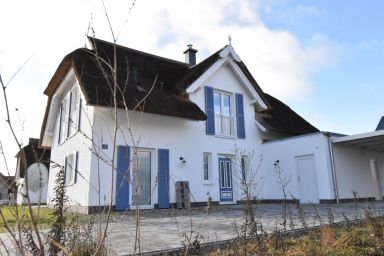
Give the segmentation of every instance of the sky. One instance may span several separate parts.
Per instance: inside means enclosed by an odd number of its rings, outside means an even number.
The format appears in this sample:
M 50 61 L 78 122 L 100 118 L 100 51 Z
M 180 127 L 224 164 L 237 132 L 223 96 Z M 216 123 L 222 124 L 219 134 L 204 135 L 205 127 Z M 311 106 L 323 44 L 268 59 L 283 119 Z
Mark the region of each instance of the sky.
M 230 34 L 233 47 L 264 91 L 280 99 L 320 130 L 348 134 L 353 134 L 373 131 L 384 112 L 384 15 L 384 1 L 378 0 L 361 1 L 357 0 L 218 0 L 139 0 L 133 1 L 103 0 L 118 44 L 165 57 L 183 61 L 183 52 L 189 43 L 198 49 L 197 62 L 201 61 L 227 44 Z M 26 145 L 29 137 L 39 137 L 47 99 L 43 92 L 59 64 L 66 54 L 86 45 L 86 34 L 109 41 L 113 40 L 101 0 L 69 0 L 65 1 L 45 0 L 16 0 L 10 1 L 0 0 L 0 73 L 7 86 L 6 90 L 10 108 L 11 121 L 18 137 Z M 13 175 L 16 164 L 15 157 L 18 150 L 7 123 L 3 97 L 1 94 L 0 107 L 0 136 L 9 171 Z M 0 157 L 0 172 L 7 173 L 4 160 Z M 11 79 L 20 66 L 20 71 Z

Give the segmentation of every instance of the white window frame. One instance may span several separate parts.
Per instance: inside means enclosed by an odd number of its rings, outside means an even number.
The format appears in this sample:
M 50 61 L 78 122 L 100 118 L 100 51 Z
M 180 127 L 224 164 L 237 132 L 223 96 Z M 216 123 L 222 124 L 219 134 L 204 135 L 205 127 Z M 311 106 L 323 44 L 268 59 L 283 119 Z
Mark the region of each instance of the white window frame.
M 58 136 L 57 141 L 59 145 L 65 141 L 68 138 L 74 135 L 78 131 L 80 130 L 81 116 L 81 105 L 80 92 L 76 84 L 71 90 L 66 93 L 62 100 L 60 104 L 60 110 L 58 121 Z
M 61 132 L 63 131 L 61 131 L 62 109 L 62 104 L 60 101 L 59 112 L 57 123 L 56 130 L 57 130 L 56 135 L 57 133 L 56 141 L 58 146 L 61 142 Z
M 72 136 L 77 130 L 78 114 L 78 102 L 79 104 L 78 95 L 78 91 L 76 86 L 74 86 L 74 87 L 69 93 L 69 99 L 68 118 L 68 137 Z
M 210 181 L 212 181 L 212 153 L 204 152 L 203 155 L 203 179 L 205 182 Z
M 236 118 L 234 104 L 235 104 L 234 99 L 234 94 L 229 92 L 214 89 L 213 94 L 214 115 L 215 127 L 215 135 L 220 136 L 231 137 L 235 137 L 236 135 L 236 128 L 235 130 L 236 124 Z M 230 104 L 230 109 L 229 107 L 230 114 L 229 116 L 223 114 L 224 106 L 224 96 L 229 96 L 230 100 L 229 102 Z M 219 94 L 220 96 L 220 114 L 217 114 L 215 110 L 215 94 Z M 225 132 L 222 125 L 226 119 L 229 119 L 229 128 L 230 132 L 228 133 Z
M 67 155 L 64 159 L 64 169 L 65 177 L 64 177 L 66 186 L 67 185 L 72 185 L 77 183 L 77 179 L 76 178 L 78 171 L 78 155 L 79 155 L 78 151 L 75 151 L 74 153 Z M 72 159 L 71 164 L 69 161 L 70 157 Z
M 77 92 L 79 93 L 78 96 L 78 103 L 77 120 L 77 131 L 81 131 L 81 123 L 82 113 L 83 103 L 83 99 L 82 99 L 80 94 L 80 90 Z
M 69 103 L 68 99 L 68 95 L 65 95 L 62 100 L 60 104 L 59 126 L 58 133 L 58 144 L 60 144 L 64 142 L 64 141 L 67 137 L 68 132 L 67 128 L 68 128 L 67 122 L 68 114 Z

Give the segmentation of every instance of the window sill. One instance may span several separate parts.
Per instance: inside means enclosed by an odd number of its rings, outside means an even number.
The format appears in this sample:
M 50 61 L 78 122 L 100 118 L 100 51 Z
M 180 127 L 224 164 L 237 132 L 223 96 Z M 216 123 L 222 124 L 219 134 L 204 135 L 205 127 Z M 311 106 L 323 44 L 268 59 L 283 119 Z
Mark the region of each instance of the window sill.
M 207 180 L 205 181 L 203 181 L 203 185 L 208 186 L 212 186 L 215 184 L 211 181 Z
M 216 137 L 221 138 L 234 139 L 234 140 L 237 139 L 236 136 L 232 135 L 227 135 L 215 134 Z
M 77 134 L 79 133 L 79 130 L 76 130 L 75 132 L 67 137 L 61 142 L 57 145 L 60 146 L 61 146 Z
M 72 187 L 76 184 L 78 184 L 73 182 L 73 181 L 68 182 L 70 183 L 65 184 L 65 185 L 67 188 Z

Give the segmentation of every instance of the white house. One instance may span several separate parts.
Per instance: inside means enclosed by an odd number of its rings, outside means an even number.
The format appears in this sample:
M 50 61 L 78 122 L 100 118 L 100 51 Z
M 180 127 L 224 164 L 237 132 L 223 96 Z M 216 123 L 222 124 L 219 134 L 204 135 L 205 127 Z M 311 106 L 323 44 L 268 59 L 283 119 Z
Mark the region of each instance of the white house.
M 315 202 L 326 202 L 344 193 L 339 187 L 339 195 L 335 192 L 329 154 L 325 150 L 328 146 L 327 137 L 281 102 L 273 97 L 264 93 L 230 44 L 221 49 L 200 63 L 196 64 L 196 50 L 189 46 L 185 52 L 186 64 L 106 42 L 98 39 L 90 38 L 92 49 L 81 48 L 67 55 L 60 64 L 44 92 L 49 97 L 41 132 L 40 146 L 51 149 L 51 167 L 48 189 L 48 203 L 52 200 L 56 174 L 60 165 L 64 166 L 69 204 L 78 211 L 89 212 L 98 210 L 112 201 L 115 211 L 136 208 L 167 208 L 178 200 L 175 185 L 177 181 L 189 181 L 190 200 L 192 204 L 206 203 L 209 195 L 214 203 L 233 204 L 241 200 L 241 179 L 244 168 L 261 164 L 259 171 L 265 182 L 259 198 L 266 201 L 281 199 L 281 193 L 278 189 L 274 177 L 273 164 L 277 159 L 288 176 L 292 175 L 294 167 L 293 158 L 301 169 L 312 164 L 307 155 L 314 155 L 316 167 L 316 200 L 308 199 Z M 286 145 L 287 155 L 279 148 L 293 137 L 311 150 L 294 151 L 295 145 Z M 293 196 L 300 199 L 306 193 L 299 193 L 300 188 L 294 180 L 288 185 Z M 236 159 L 235 148 L 241 149 L 244 155 Z M 247 159 L 246 152 L 253 152 L 255 158 Z M 313 146 L 318 144 L 321 152 L 315 152 Z M 117 70 L 112 69 L 116 64 Z
M 28 191 L 29 203 L 34 205 L 37 204 L 46 204 L 47 200 L 48 180 L 49 171 L 50 151 L 49 149 L 42 149 L 38 147 L 39 143 L 39 139 L 34 138 L 30 138 L 28 145 L 24 146 L 16 155 L 17 159 L 15 177 L 15 182 L 17 187 L 16 202 L 20 205 L 28 203 L 28 199 L 26 198 L 27 192 L 27 186 L 26 182 L 28 179 Z

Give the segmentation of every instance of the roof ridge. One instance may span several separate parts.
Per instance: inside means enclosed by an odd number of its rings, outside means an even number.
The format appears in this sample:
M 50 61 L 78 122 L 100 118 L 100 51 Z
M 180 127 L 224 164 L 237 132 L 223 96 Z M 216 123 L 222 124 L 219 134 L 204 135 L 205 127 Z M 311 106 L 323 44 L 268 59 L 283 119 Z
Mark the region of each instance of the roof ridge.
M 150 53 L 142 51 L 136 49 L 121 45 L 116 43 L 115 45 L 119 48 L 126 50 L 132 51 L 132 52 L 144 55 L 151 57 L 157 58 L 165 61 L 172 62 L 176 64 L 184 65 L 186 67 L 190 67 L 191 65 L 187 63 L 180 61 L 164 57 Z M 93 47 L 93 49 L 91 50 L 95 50 L 93 44 L 92 40 L 93 40 L 109 45 L 113 46 L 113 43 L 97 38 L 88 36 L 88 39 L 91 43 Z
M 194 68 L 199 68 L 199 66 L 203 65 L 216 55 L 218 54 L 228 46 L 229 45 L 226 45 L 220 49 L 206 58 L 202 61 L 195 65 L 189 67 L 188 69 L 190 70 Z

